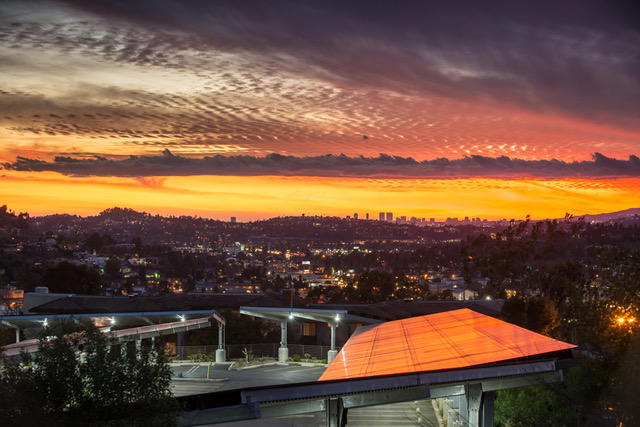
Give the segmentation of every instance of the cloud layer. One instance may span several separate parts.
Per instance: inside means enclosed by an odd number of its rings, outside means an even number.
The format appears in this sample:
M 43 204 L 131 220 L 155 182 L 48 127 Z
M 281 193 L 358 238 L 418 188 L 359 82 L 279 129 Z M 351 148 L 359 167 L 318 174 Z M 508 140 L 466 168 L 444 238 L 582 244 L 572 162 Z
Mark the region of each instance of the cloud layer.
M 0 5 L 0 107 L 0 160 L 11 162 L 17 155 L 49 161 L 55 157 L 154 155 L 166 149 L 181 156 L 248 155 L 259 157 L 272 153 L 298 157 L 315 157 L 328 154 L 373 157 L 382 152 L 420 160 L 455 159 L 473 156 L 501 158 L 588 160 L 594 151 L 617 159 L 636 153 L 640 138 L 640 33 L 633 2 L 584 1 L 517 3 L 506 1 L 393 4 L 378 1 L 210 2 L 174 0 L 148 1 L 8 1 Z
M 628 160 L 618 160 L 596 153 L 591 161 L 567 162 L 556 160 L 529 160 L 513 159 L 505 156 L 494 158 L 475 155 L 453 160 L 443 158 L 425 161 L 417 161 L 412 158 L 380 154 L 376 157 L 350 157 L 343 155 L 328 155 L 308 157 L 299 157 L 271 154 L 264 157 L 246 156 L 207 156 L 203 158 L 190 158 L 172 154 L 168 149 L 161 156 L 133 156 L 124 159 L 56 157 L 52 162 L 20 157 L 15 162 L 2 164 L 5 170 L 38 172 L 51 171 L 70 176 L 100 176 L 133 177 L 215 175 L 238 176 L 272 176 L 348 177 L 432 179 L 451 178 L 491 178 L 510 179 L 533 178 L 553 179 L 560 178 L 607 178 L 640 177 L 640 158 L 631 155 Z

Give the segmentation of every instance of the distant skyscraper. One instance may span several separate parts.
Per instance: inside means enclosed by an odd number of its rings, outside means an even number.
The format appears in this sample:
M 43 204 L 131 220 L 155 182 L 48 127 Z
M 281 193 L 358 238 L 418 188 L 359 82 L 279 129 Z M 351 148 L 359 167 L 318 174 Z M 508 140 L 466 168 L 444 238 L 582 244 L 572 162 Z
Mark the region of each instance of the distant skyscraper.
M 379 215 L 379 221 L 385 221 L 385 214 L 384 212 L 380 212 Z
M 232 223 L 236 223 L 237 218 L 235 217 L 231 217 L 231 221 Z
M 387 212 L 386 215 L 386 221 L 389 222 L 393 222 L 393 213 L 391 212 Z
M 366 220 L 369 220 L 369 213 L 366 213 Z
M 354 213 L 353 218 L 357 220 L 358 218 L 358 213 Z

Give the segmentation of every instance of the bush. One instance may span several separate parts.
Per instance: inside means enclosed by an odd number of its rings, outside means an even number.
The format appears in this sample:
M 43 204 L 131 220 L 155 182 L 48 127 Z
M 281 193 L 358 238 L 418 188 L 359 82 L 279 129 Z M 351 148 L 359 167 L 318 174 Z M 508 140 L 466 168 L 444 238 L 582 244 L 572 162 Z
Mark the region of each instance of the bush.
M 90 321 L 76 322 L 66 319 L 53 321 L 42 331 L 39 341 L 39 351 L 32 356 L 24 355 L 22 361 L 5 359 L 5 369 L 0 372 L 0 417 L 4 426 L 41 425 L 55 426 L 70 425 L 91 425 L 100 426 L 123 425 L 176 425 L 180 408 L 170 391 L 171 372 L 164 353 L 162 339 L 156 339 L 152 347 L 143 346 L 138 352 L 134 342 L 124 343 L 125 351 L 118 345 L 108 346 L 105 336 Z

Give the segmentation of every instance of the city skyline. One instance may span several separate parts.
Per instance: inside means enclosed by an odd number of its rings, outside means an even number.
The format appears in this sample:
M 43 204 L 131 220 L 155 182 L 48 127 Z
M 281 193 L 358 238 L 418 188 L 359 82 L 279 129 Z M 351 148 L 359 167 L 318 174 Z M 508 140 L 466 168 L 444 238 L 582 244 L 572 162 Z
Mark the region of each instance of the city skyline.
M 570 1 L 517 4 L 506 2 L 390 5 L 384 2 L 245 2 L 241 4 L 164 1 L 117 2 L 45 1 L 4 1 L 0 7 L 0 109 L 0 199 L 12 209 L 38 215 L 57 213 L 93 215 L 116 205 L 156 214 L 188 215 L 244 221 L 287 215 L 351 215 L 355 212 L 393 212 L 394 217 L 518 219 L 562 218 L 567 211 L 577 216 L 635 208 L 640 200 L 640 121 L 639 30 L 634 18 L 639 10 L 627 2 Z

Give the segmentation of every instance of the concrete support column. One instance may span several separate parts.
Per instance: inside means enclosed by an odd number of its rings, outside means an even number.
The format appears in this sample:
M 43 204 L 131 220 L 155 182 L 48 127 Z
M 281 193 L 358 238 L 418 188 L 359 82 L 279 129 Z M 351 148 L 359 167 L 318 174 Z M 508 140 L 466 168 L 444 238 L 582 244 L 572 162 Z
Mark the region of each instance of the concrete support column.
M 20 341 L 20 329 L 15 329 L 16 344 L 17 343 L 21 342 Z
M 343 402 L 341 398 L 336 398 L 332 399 L 328 399 L 325 401 L 326 421 L 326 427 L 342 427 L 347 425 L 347 413 L 348 409 L 343 407 Z
M 327 356 L 327 362 L 330 364 L 334 359 L 337 355 L 337 351 L 335 347 L 335 334 L 337 325 L 334 321 L 330 323 L 331 327 L 331 348 L 328 353 Z
M 226 362 L 225 337 L 224 339 L 224 326 L 220 323 L 218 323 L 218 348 L 216 351 L 216 355 L 215 357 L 216 363 L 222 363 Z
M 278 352 L 278 358 L 279 362 L 285 362 L 288 360 L 287 335 L 287 321 L 282 319 L 281 324 L 281 345 Z
M 467 403 L 468 423 L 468 427 L 481 427 L 481 421 L 480 414 L 482 399 L 482 386 L 479 382 L 475 384 L 470 384 L 465 387 L 465 395 Z
M 468 420 L 468 411 L 467 398 L 466 394 L 464 395 L 460 395 L 452 396 L 452 409 L 458 409 L 460 420 L 466 423 Z
M 481 409 L 482 413 L 481 415 L 482 427 L 494 427 L 494 409 L 495 391 L 483 393 L 482 404 Z
M 186 341 L 186 333 L 184 332 L 178 332 L 176 335 L 176 340 L 177 346 L 184 346 Z
M 178 332 L 176 335 L 176 348 L 177 358 L 180 359 L 184 359 L 185 357 L 185 348 L 184 348 L 186 340 L 186 333 L 184 332 Z
M 142 341 L 141 339 L 137 339 L 135 342 L 136 350 L 136 356 L 139 360 L 141 357 L 141 353 Z

